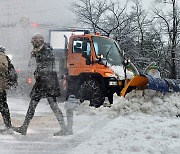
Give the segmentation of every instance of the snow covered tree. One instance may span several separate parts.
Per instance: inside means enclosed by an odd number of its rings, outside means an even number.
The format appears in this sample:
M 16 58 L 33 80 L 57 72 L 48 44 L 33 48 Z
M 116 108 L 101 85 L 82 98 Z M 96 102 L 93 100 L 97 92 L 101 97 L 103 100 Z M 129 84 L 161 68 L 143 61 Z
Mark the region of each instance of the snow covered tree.
M 156 4 L 161 4 L 159 8 L 154 6 L 153 12 L 156 14 L 156 19 L 162 21 L 162 25 L 164 29 L 163 29 L 165 33 L 164 32 L 164 37 L 165 35 L 167 41 L 166 41 L 168 48 L 167 52 L 168 50 L 167 56 L 169 56 L 165 58 L 166 60 L 166 65 L 167 63 L 170 69 L 171 75 L 170 77 L 174 79 L 178 78 L 177 77 L 176 65 L 177 59 L 177 50 L 179 42 L 179 35 L 178 30 L 180 25 L 179 20 L 180 22 L 180 14 L 177 2 L 177 0 L 167 0 L 161 1 L 163 0 L 158 0 Z
M 119 7 L 121 6 L 119 2 L 115 2 L 104 0 L 79 0 L 74 3 L 72 3 L 72 9 L 74 13 L 75 13 L 77 17 L 79 22 L 83 23 L 83 25 L 86 24 L 86 26 L 90 26 L 90 28 L 92 28 L 94 33 L 98 31 L 99 31 L 105 35 L 108 36 L 110 36 L 114 30 L 115 30 L 122 24 L 127 20 L 128 20 L 127 17 L 124 12 L 125 12 L 126 4 L 125 4 L 123 8 Z
M 130 36 L 134 41 L 134 46 L 136 47 L 133 47 L 134 51 L 130 51 L 130 55 L 134 55 L 133 56 L 132 58 L 135 64 L 135 65 L 140 69 L 138 70 L 143 72 L 147 65 L 153 61 L 154 61 L 159 64 L 160 64 L 160 60 L 162 55 L 162 43 L 160 33 L 159 35 L 158 31 L 154 25 L 153 20 L 148 17 L 149 12 L 144 9 L 143 9 L 141 1 L 137 0 L 132 0 L 131 11 L 129 17 L 131 17 L 131 24 L 130 22 L 131 29 L 131 36 Z

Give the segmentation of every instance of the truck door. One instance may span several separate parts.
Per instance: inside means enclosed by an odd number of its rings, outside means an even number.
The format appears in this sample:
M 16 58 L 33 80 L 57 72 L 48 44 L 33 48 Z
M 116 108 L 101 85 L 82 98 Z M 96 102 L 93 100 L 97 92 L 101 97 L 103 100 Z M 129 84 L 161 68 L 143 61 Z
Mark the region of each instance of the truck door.
M 68 53 L 68 66 L 69 74 L 72 75 L 78 75 L 82 72 L 86 72 L 89 71 L 90 63 L 91 50 L 90 49 L 90 42 L 87 38 L 83 38 L 81 37 L 79 38 L 74 38 L 72 42 L 71 52 L 70 50 Z M 84 47 L 85 46 L 87 47 Z

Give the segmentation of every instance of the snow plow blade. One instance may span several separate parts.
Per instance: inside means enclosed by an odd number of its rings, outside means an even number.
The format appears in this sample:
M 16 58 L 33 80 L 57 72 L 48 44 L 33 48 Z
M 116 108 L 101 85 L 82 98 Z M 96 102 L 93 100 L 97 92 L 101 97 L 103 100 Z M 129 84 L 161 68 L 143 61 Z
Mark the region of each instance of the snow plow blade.
M 180 92 L 180 80 L 167 79 L 157 78 L 153 77 L 149 75 L 137 75 L 127 83 L 125 87 L 123 88 L 121 92 L 121 96 L 125 96 L 127 92 L 128 92 L 133 89 L 137 88 L 142 89 L 149 89 L 162 92 Z
M 143 89 L 145 85 L 146 87 L 148 83 L 148 79 L 144 76 L 140 75 L 138 75 L 136 76 L 129 81 L 122 90 L 120 95 L 123 96 L 125 96 L 128 91 L 132 89 L 134 89 L 134 87 L 143 87 Z

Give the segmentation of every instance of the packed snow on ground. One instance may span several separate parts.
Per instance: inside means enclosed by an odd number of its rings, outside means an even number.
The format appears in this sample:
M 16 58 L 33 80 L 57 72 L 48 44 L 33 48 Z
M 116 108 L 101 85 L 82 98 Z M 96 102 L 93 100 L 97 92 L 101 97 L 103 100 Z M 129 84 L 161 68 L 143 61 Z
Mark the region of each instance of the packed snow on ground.
M 110 108 L 106 107 L 94 108 L 89 106 L 89 102 L 87 101 L 80 105 L 78 105 L 74 112 L 74 124 L 73 126 L 74 134 L 69 136 L 62 136 L 54 137 L 52 133 L 59 131 L 59 126 L 46 100 L 45 99 L 41 100 L 36 110 L 35 116 L 31 122 L 26 137 L 16 133 L 12 135 L 0 135 L 0 153 L 16 154 L 25 153 L 39 153 L 48 154 L 52 153 L 65 154 L 138 154 L 180 154 L 180 118 L 176 115 L 180 114 L 180 93 L 168 93 L 164 94 L 147 90 L 145 91 L 134 91 L 128 94 L 125 98 L 114 95 L 114 103 Z M 13 125 L 17 126 L 21 125 L 28 107 L 29 99 L 10 97 L 8 97 L 8 102 L 10 109 Z M 63 110 L 66 119 L 64 107 L 65 102 L 59 103 L 59 107 Z M 4 127 L 3 122 L 1 117 L 0 128 Z

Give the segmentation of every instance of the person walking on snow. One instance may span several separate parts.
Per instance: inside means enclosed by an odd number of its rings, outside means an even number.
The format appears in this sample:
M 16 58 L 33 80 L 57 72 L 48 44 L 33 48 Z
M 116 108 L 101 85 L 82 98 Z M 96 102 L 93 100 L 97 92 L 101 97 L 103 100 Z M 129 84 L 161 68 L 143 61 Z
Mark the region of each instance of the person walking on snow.
M 61 96 L 60 91 L 60 89 L 58 81 L 57 74 L 54 67 L 55 60 L 54 56 L 52 52 L 52 48 L 48 43 L 44 42 L 44 37 L 40 34 L 35 34 L 32 38 L 31 42 L 33 46 L 33 50 L 30 57 L 34 57 L 36 62 L 36 68 L 34 72 L 35 83 L 30 94 L 30 98 L 31 98 L 29 105 L 29 107 L 26 114 L 25 119 L 23 123 L 20 127 L 13 127 L 14 131 L 23 134 L 21 135 L 26 135 L 28 127 L 30 123 L 30 121 L 33 117 L 35 113 L 35 110 L 39 102 L 42 98 L 47 98 L 49 104 L 51 109 L 52 109 L 60 125 L 61 129 L 59 132 L 55 133 L 54 132 L 54 136 L 69 135 L 67 131 L 66 126 L 64 120 L 63 114 L 58 105 L 55 98 Z
M 13 134 L 14 132 L 12 128 L 11 119 L 9 109 L 7 102 L 7 95 L 6 90 L 7 90 L 12 86 L 16 84 L 17 84 L 17 75 L 13 65 L 11 62 L 11 61 L 7 55 L 5 53 L 5 48 L 0 46 L 0 111 L 3 118 L 4 123 L 5 125 L 5 129 L 1 129 L 0 132 L 2 134 Z

